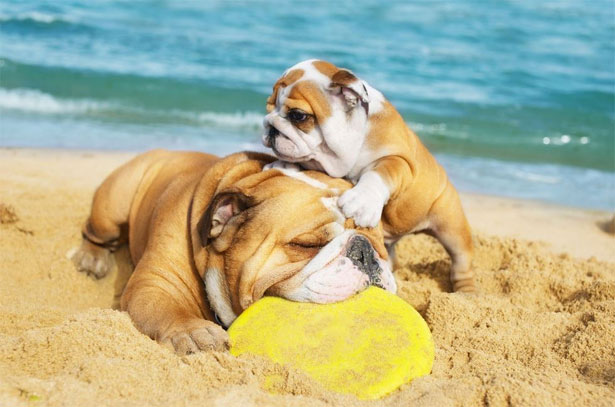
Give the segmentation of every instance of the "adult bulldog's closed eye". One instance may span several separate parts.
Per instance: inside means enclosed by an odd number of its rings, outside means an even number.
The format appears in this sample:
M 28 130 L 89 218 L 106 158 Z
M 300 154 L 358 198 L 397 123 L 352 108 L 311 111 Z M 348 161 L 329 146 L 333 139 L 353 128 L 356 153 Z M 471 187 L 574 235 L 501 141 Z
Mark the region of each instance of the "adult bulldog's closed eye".
M 159 150 L 140 155 L 111 174 L 98 189 L 93 200 L 91 214 L 83 229 L 83 245 L 74 257 L 78 269 L 102 278 L 110 269 L 110 251 L 127 240 L 135 269 L 122 295 L 120 308 L 128 312 L 139 330 L 181 354 L 192 353 L 203 350 L 225 350 L 228 346 L 228 336 L 225 330 L 242 311 L 264 295 L 275 295 L 297 301 L 325 303 L 343 300 L 373 284 L 394 292 L 396 287 L 387 258 L 382 228 L 359 229 L 345 219 L 337 207 L 338 196 L 351 186 L 348 182 L 317 172 L 305 172 L 279 167 L 263 171 L 264 166 L 273 162 L 273 157 L 255 153 L 238 153 L 222 159 L 202 153 L 167 152 Z
M 289 68 L 275 84 L 267 103 L 267 114 L 264 121 L 263 143 L 270 148 L 281 161 L 297 164 L 304 168 L 322 171 L 333 177 L 345 177 L 356 185 L 339 198 L 339 205 L 344 215 L 353 219 L 359 227 L 374 227 L 382 218 L 389 245 L 405 234 L 423 231 L 434 234 L 444 246 L 452 258 L 451 279 L 455 290 L 470 291 L 474 289 L 471 269 L 472 249 L 471 234 L 456 191 L 450 182 L 444 170 L 405 123 L 401 116 L 382 94 L 350 71 L 320 60 L 308 60 Z

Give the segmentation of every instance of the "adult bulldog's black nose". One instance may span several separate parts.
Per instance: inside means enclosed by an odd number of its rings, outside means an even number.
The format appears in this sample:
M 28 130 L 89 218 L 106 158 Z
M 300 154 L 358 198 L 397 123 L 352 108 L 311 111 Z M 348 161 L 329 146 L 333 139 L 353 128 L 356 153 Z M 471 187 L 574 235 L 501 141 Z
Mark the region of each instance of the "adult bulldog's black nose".
M 381 281 L 380 276 L 382 270 L 375 256 L 374 250 L 368 239 L 363 236 L 357 235 L 350 240 L 345 257 L 348 257 L 358 269 L 367 274 L 370 280 L 370 284 L 384 288 Z

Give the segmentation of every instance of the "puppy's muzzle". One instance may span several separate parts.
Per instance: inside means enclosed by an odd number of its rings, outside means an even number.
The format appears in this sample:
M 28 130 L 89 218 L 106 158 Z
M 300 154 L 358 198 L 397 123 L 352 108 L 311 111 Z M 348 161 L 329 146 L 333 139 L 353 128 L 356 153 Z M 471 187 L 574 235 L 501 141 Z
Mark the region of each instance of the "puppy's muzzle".
M 352 238 L 348 244 L 346 255 L 358 269 L 369 277 L 370 285 L 374 285 L 385 289 L 380 277 L 382 272 L 382 268 L 376 258 L 374 250 L 368 239 L 363 236 L 357 235 Z

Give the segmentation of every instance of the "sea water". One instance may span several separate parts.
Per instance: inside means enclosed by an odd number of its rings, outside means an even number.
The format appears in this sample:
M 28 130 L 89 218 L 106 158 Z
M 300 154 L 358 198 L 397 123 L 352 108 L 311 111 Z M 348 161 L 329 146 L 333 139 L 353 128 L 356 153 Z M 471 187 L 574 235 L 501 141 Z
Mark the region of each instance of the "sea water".
M 615 207 L 615 10 L 613 1 L 392 1 L 157 1 L 45 1 L 1 0 L 0 5 L 0 146 L 47 147 L 141 150 L 156 147 L 199 150 L 222 154 L 243 149 L 259 149 L 265 103 L 273 83 L 287 67 L 307 58 L 321 58 L 350 69 L 385 94 L 446 169 L 460 190 L 543 200 L 580 207 L 610 209 Z

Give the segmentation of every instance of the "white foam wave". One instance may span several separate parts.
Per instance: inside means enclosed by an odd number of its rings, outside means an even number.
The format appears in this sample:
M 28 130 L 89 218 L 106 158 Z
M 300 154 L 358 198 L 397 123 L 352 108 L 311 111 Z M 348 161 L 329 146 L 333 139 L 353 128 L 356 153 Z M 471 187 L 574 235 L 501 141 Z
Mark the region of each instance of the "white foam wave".
M 48 94 L 35 90 L 18 88 L 9 90 L 0 88 L 0 108 L 51 114 L 70 113 L 81 113 L 91 111 L 100 110 L 107 107 L 106 104 L 85 99 L 78 100 L 64 99 L 58 99 Z
M 432 135 L 443 136 L 450 139 L 454 139 L 465 140 L 470 138 L 468 133 L 464 130 L 452 129 L 449 128 L 446 123 L 425 124 L 418 122 L 406 122 L 409 127 L 420 136 L 427 135 Z
M 262 127 L 262 124 L 264 115 L 256 112 L 249 112 L 221 113 L 207 112 L 199 113 L 197 116 L 198 121 L 203 124 L 234 128 L 249 128 L 254 129 Z
M 263 115 L 252 111 L 228 113 L 222 112 L 193 112 L 177 110 L 149 110 L 141 107 L 129 106 L 118 103 L 102 102 L 85 99 L 62 99 L 37 90 L 21 88 L 15 89 L 6 89 L 0 88 L 0 109 L 15 110 L 40 114 L 61 115 L 73 115 L 93 113 L 113 116 L 117 111 L 121 111 L 124 117 L 134 116 L 142 119 L 149 117 L 154 121 L 158 118 L 163 117 L 173 122 L 199 126 L 240 130 L 257 130 L 262 128 Z
M 4 15 L 0 15 L 0 22 L 4 22 L 13 20 L 22 21 L 30 20 L 41 23 L 50 24 L 57 21 L 68 21 L 66 18 L 58 16 L 35 11 L 24 13 L 14 16 Z
M 472 84 L 449 81 L 440 81 L 432 83 L 384 83 L 382 87 L 386 94 L 397 95 L 413 95 L 414 99 L 439 100 L 451 101 L 466 103 L 491 103 L 496 100 L 496 96 L 489 93 L 488 90 Z
M 552 176 L 534 172 L 518 170 L 512 171 L 512 175 L 521 180 L 526 180 L 532 182 L 551 184 L 556 184 L 562 181 L 561 177 L 557 176 Z

